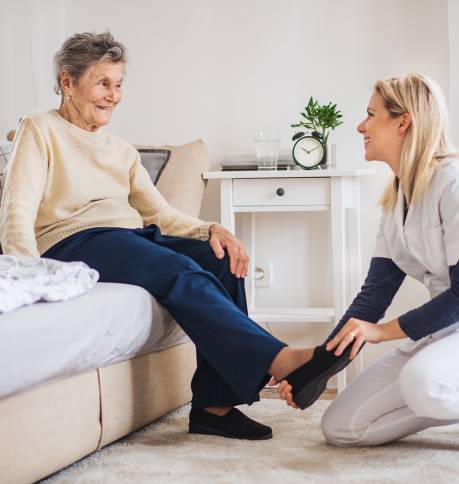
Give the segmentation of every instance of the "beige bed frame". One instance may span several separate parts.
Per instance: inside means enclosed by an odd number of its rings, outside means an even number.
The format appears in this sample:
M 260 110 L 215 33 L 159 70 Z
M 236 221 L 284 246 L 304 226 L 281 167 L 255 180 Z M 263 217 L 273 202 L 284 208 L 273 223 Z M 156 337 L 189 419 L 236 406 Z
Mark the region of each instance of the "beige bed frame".
M 195 346 L 189 342 L 165 350 L 141 356 L 116 364 L 67 378 L 0 400 L 0 484 L 31 483 L 47 476 L 98 450 L 108 444 L 145 425 L 168 412 L 190 401 L 191 396 L 190 383 L 195 367 Z

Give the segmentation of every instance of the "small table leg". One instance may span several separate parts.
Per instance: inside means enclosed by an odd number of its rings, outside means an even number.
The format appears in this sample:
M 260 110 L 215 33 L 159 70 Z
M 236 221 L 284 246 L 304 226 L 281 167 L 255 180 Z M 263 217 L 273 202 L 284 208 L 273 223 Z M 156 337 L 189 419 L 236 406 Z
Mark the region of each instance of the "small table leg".
M 235 230 L 235 218 L 233 210 L 233 202 L 232 183 L 232 179 L 222 179 L 221 182 L 221 224 L 231 232 L 234 234 Z
M 344 185 L 344 178 L 330 178 L 331 188 L 331 228 L 332 250 L 333 274 L 334 309 L 335 315 L 335 327 L 345 311 L 346 295 L 346 282 L 345 273 L 346 251 L 346 222 L 345 224 L 346 205 Z M 342 391 L 346 385 L 346 371 L 344 370 L 337 375 L 338 383 L 338 393 Z

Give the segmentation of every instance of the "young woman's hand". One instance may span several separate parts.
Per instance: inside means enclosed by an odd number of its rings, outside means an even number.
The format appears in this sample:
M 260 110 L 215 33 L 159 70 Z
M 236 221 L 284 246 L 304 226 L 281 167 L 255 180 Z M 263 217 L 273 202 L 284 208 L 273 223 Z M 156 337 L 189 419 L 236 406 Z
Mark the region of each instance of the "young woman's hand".
M 334 337 L 327 343 L 326 348 L 327 351 L 332 351 L 336 349 L 335 353 L 336 357 L 341 355 L 349 345 L 353 345 L 350 357 L 351 361 L 355 357 L 362 346 L 365 342 L 378 343 L 386 339 L 384 333 L 384 325 L 379 325 L 354 318 L 350 318 L 348 321 Z
M 239 278 L 242 277 L 246 277 L 248 272 L 249 258 L 241 242 L 229 231 L 219 224 L 214 224 L 209 228 L 210 238 L 209 242 L 217 258 L 222 259 L 225 254 L 224 250 L 226 247 L 230 260 L 230 272 Z
M 277 390 L 278 394 L 281 399 L 285 400 L 288 405 L 296 409 L 299 408 L 293 400 L 292 390 L 292 386 L 288 382 L 287 380 L 283 380 L 279 382 L 272 376 L 269 382 L 268 381 L 268 386 L 273 386 L 278 385 Z

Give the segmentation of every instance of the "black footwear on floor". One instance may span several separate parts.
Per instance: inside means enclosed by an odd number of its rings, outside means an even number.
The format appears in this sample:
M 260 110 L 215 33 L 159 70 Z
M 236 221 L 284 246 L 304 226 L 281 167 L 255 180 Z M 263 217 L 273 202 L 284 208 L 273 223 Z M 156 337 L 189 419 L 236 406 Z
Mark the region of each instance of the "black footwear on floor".
M 292 387 L 293 401 L 302 409 L 309 407 L 317 400 L 325 389 L 328 379 L 333 376 L 347 366 L 351 361 L 349 357 L 352 347 L 352 345 L 347 348 L 341 356 L 335 356 L 334 351 L 327 351 L 324 344 L 315 348 L 312 359 L 308 362 L 304 364 L 284 378 Z
M 236 439 L 257 440 L 264 440 L 272 438 L 272 429 L 249 418 L 236 408 L 232 408 L 228 413 L 223 416 L 218 416 L 210 413 L 200 408 L 192 408 L 189 417 L 189 433 L 196 434 L 200 434 L 213 435 Z

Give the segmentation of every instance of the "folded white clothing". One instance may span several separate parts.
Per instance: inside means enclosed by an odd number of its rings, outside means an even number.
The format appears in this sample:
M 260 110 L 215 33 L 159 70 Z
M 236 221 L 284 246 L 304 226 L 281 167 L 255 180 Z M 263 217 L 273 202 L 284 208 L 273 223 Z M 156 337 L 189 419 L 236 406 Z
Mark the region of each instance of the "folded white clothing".
M 28 305 L 38 301 L 47 301 L 52 302 L 66 300 L 88 292 L 96 283 L 99 278 L 99 273 L 82 262 L 62 262 L 51 259 L 0 255 L 0 313 L 9 312 L 21 306 Z

